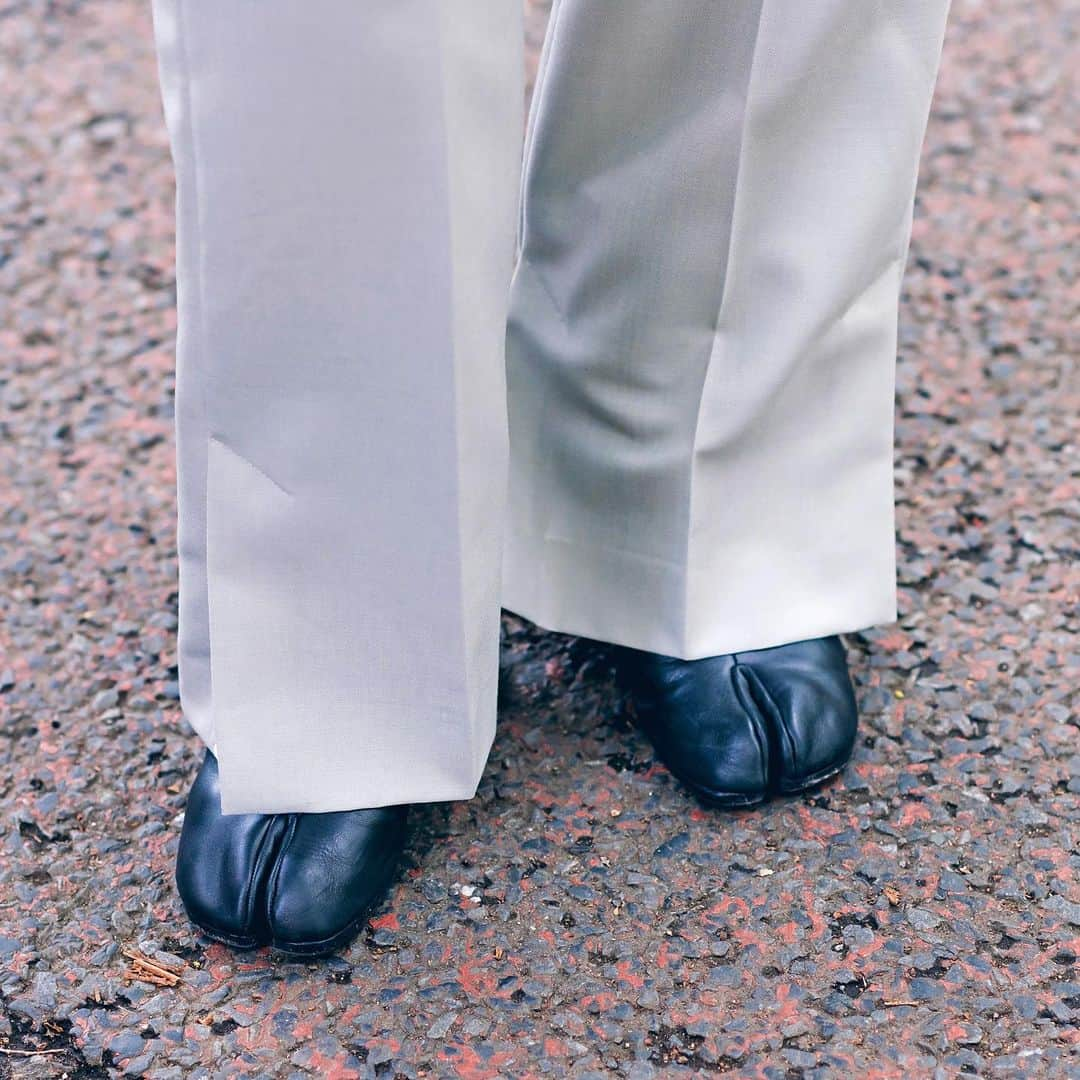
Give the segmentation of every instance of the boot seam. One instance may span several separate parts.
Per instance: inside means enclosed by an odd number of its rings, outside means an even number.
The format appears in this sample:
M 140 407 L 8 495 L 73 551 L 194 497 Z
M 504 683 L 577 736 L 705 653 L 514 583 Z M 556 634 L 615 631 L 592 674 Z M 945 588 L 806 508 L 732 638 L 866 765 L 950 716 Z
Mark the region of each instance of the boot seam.
M 750 692 L 752 698 L 755 689 L 764 697 L 772 722 L 770 726 L 785 743 L 790 757 L 792 774 L 798 775 L 800 770 L 798 748 L 795 740 L 786 724 L 782 712 L 767 687 L 754 671 L 751 666 L 740 662 L 736 655 L 736 668 L 743 668 L 748 674 L 752 688 Z
M 281 879 L 281 869 L 284 857 L 290 843 L 296 831 L 298 815 L 289 815 L 289 820 L 268 878 L 267 884 L 265 910 L 265 917 L 267 928 L 272 938 L 274 932 L 272 914 L 279 892 L 279 887 Z
M 265 822 L 254 852 L 252 860 L 252 867 L 246 882 L 242 899 L 242 909 L 244 913 L 244 924 L 252 935 L 256 935 L 256 929 L 254 925 L 254 918 L 259 889 L 258 882 L 263 870 L 264 852 L 273 835 L 276 818 L 272 816 Z
M 752 697 L 748 702 L 739 681 L 738 674 L 743 666 L 736 663 L 731 668 L 730 678 L 736 697 L 748 720 L 751 732 L 758 747 L 762 766 L 761 781 L 764 790 L 768 791 L 772 785 L 772 776 L 774 769 L 771 741 L 768 737 L 768 732 L 761 730 L 764 726 L 757 714 Z

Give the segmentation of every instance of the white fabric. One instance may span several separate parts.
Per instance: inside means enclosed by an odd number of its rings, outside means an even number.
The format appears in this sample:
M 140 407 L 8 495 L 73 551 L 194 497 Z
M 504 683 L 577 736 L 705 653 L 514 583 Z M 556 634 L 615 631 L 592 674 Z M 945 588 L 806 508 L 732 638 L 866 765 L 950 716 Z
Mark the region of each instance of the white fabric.
M 499 602 L 551 628 L 685 657 L 755 648 L 867 626 L 894 617 L 891 439 L 896 315 L 918 160 L 944 29 L 948 0 L 823 0 L 797 5 L 779 0 L 555 0 L 522 161 L 520 0 L 153 0 L 161 84 L 177 176 L 179 550 L 181 692 L 186 718 L 218 755 L 225 812 L 320 811 L 471 796 L 494 736 Z M 504 531 L 509 400 L 509 528 Z

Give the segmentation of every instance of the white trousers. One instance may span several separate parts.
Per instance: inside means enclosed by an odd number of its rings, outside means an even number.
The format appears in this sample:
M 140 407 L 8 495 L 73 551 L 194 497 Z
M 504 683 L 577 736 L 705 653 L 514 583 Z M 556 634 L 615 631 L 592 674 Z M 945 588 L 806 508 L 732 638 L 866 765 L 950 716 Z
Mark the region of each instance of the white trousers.
M 690 659 L 863 628 L 895 617 L 892 419 L 897 307 L 921 149 L 949 0 L 555 0 L 522 153 L 522 0 L 153 0 L 159 71 L 177 178 L 178 409 L 181 698 L 188 721 L 219 757 L 224 812 L 321 811 L 472 796 L 495 733 L 499 603 L 549 628 Z

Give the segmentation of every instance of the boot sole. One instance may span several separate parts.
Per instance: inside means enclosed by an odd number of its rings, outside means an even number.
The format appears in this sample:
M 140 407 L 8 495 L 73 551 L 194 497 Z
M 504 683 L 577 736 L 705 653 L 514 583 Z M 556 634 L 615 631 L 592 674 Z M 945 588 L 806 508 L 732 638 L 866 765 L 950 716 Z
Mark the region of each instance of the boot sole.
M 794 783 L 778 781 L 771 790 L 752 794 L 719 792 L 702 787 L 689 781 L 667 766 L 669 772 L 701 801 L 712 808 L 733 810 L 750 809 L 763 805 L 774 795 L 786 797 L 800 795 L 819 787 L 840 774 L 850 762 L 850 755 L 841 762 L 830 766 Z
M 200 933 L 216 942 L 241 951 L 248 951 L 264 945 L 267 941 L 251 937 L 233 935 L 225 932 L 210 928 L 191 920 L 192 924 L 197 928 Z
M 844 771 L 850 761 L 850 755 L 839 763 L 831 766 L 793 784 L 781 782 L 777 785 L 777 792 L 782 795 L 795 795 L 807 792 L 824 784 Z
M 300 959 L 317 959 L 331 955 L 355 939 L 377 904 L 372 903 L 344 928 L 328 938 L 313 942 L 291 942 L 271 939 L 269 944 L 272 950 L 290 957 Z

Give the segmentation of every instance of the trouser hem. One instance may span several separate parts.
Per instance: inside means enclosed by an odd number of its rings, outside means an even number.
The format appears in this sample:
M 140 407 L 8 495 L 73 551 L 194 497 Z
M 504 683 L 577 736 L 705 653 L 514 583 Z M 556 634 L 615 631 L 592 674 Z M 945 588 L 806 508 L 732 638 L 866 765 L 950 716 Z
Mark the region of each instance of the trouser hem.
M 853 566 L 847 580 L 830 585 L 821 581 L 797 583 L 799 568 L 789 565 L 755 584 L 746 580 L 715 582 L 712 575 L 633 553 L 511 531 L 507 542 L 502 607 L 548 630 L 689 660 L 752 650 L 857 631 L 895 621 L 897 613 L 892 557 L 873 559 L 874 566 Z

